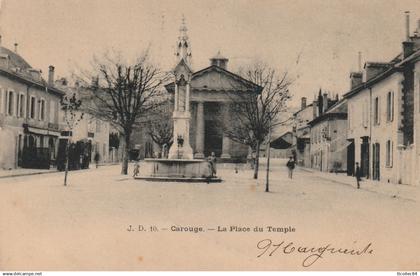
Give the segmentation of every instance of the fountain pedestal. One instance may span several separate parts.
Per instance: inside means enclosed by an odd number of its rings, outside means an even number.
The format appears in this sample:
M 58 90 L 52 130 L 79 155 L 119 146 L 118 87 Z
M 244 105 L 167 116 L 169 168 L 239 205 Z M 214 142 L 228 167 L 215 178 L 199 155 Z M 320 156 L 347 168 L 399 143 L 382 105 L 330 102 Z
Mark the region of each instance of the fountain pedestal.
M 212 177 L 211 168 L 208 161 L 201 159 L 146 159 L 141 162 L 140 171 L 141 176 L 136 177 L 136 179 L 140 179 L 152 181 L 160 181 L 183 182 L 221 182 L 221 179 L 217 177 Z

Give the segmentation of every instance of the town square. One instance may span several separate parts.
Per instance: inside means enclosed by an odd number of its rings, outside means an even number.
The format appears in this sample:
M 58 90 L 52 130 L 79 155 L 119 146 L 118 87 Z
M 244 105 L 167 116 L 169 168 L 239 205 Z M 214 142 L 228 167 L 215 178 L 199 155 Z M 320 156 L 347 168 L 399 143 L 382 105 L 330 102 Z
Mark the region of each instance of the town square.
M 417 248 L 420 243 L 420 6 L 413 0 L 336 1 L 236 0 L 223 1 L 61 0 L 0 0 L 0 271 L 217 271 L 417 271 L 420 267 Z

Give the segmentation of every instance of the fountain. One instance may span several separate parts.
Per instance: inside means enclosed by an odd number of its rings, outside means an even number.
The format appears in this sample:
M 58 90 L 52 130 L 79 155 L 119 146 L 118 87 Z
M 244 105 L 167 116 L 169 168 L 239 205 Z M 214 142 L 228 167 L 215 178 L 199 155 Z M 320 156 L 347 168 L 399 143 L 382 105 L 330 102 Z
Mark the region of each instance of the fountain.
M 172 118 L 173 120 L 173 143 L 168 154 L 168 159 L 163 158 L 157 159 L 148 158 L 143 161 L 140 167 L 140 176 L 135 178 L 154 181 L 172 181 L 195 182 L 220 182 L 221 179 L 212 175 L 211 167 L 208 161 L 204 159 L 194 159 L 193 152 L 189 142 L 190 132 L 190 84 L 192 76 L 192 72 L 190 65 L 191 54 L 189 48 L 188 38 L 186 34 L 185 21 L 180 29 L 181 33 L 179 39 L 177 55 L 180 59 L 173 71 L 175 78 L 174 109 Z

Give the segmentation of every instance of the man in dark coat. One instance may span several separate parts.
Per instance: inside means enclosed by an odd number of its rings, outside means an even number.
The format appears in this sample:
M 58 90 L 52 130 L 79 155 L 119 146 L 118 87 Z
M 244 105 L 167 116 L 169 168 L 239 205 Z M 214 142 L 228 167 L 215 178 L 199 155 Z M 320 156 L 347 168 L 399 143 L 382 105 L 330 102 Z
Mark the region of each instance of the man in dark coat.
M 293 170 L 295 167 L 295 162 L 292 156 L 291 155 L 286 165 L 288 168 L 288 175 L 291 180 L 293 175 Z
M 356 162 L 355 175 L 357 182 L 357 189 L 360 189 L 360 184 L 362 173 L 358 162 Z

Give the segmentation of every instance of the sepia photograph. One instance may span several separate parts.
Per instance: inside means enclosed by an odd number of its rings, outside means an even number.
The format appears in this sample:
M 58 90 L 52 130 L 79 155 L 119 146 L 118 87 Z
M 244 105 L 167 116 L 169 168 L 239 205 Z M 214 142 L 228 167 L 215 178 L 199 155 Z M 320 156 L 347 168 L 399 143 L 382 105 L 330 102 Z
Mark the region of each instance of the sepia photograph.
M 416 276 L 420 268 L 420 196 L 420 4 L 419 0 L 130 0 L 0 0 L 0 272 L 4 275 L 60 275 L 64 272 L 92 274 L 156 271 L 171 272 L 192 271 L 311 272 L 384 272 L 400 276 Z

